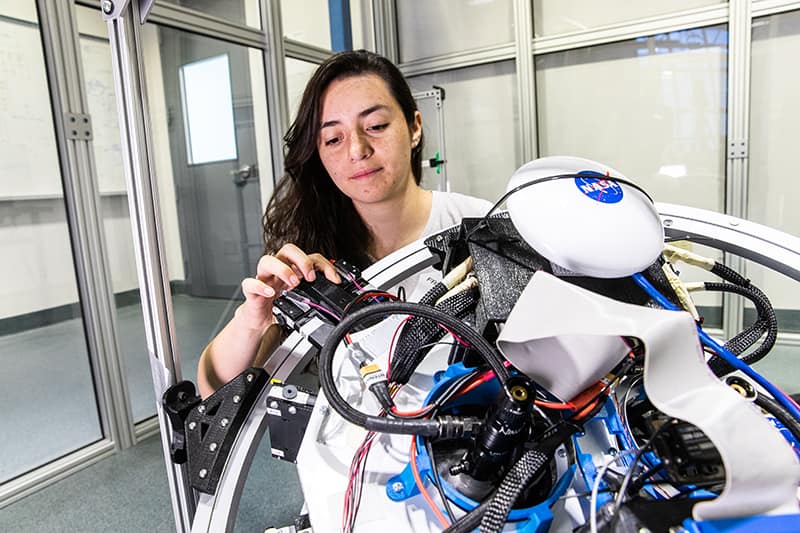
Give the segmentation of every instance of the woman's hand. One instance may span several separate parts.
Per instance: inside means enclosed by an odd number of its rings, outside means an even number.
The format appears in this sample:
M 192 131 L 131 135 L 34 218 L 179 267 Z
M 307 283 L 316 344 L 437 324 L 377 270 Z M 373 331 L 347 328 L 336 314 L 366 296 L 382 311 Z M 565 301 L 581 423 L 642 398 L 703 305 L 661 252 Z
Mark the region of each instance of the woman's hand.
M 274 322 L 272 310 L 274 299 L 279 296 L 282 290 L 295 288 L 302 278 L 310 282 L 316 279 L 317 271 L 323 272 L 327 279 L 335 283 L 340 283 L 341 279 L 332 264 L 319 253 L 307 254 L 292 244 L 286 244 L 274 255 L 265 255 L 259 261 L 255 277 L 243 280 L 242 288 L 246 301 L 238 307 L 233 318 L 208 345 L 201 356 L 198 366 L 198 389 L 204 399 L 225 383 L 253 364 L 269 326 Z
M 243 279 L 242 286 L 245 302 L 239 309 L 243 325 L 261 331 L 274 321 L 272 309 L 274 299 L 280 295 L 281 291 L 295 288 L 300 282 L 301 278 L 311 283 L 316 279 L 317 271 L 322 272 L 329 281 L 340 284 L 341 279 L 333 265 L 319 253 L 307 254 L 295 245 L 290 243 L 285 245 L 274 255 L 263 255 L 258 263 L 255 277 Z

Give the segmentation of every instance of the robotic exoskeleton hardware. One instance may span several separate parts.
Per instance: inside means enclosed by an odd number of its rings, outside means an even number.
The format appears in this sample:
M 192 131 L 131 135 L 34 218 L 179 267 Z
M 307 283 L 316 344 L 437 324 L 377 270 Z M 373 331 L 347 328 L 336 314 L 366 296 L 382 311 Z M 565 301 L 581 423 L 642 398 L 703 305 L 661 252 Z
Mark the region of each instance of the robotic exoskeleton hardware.
M 795 401 L 753 370 L 750 364 L 768 355 L 777 338 L 777 318 L 766 295 L 736 271 L 672 242 L 699 242 L 765 264 L 800 282 L 800 239 L 726 216 L 678 206 L 653 204 L 647 194 L 614 169 L 591 161 L 566 157 L 535 160 L 516 172 L 503 199 L 509 210 L 475 218 L 402 249 L 362 272 L 343 261 L 335 263 L 345 281 L 337 286 L 320 276 L 277 299 L 276 312 L 288 336 L 263 369 L 249 369 L 203 402 L 188 383 L 168 389 L 164 405 L 172 425 L 172 460 L 187 463 L 187 474 L 199 497 L 193 532 L 230 529 L 250 459 L 268 424 L 274 456 L 297 462 L 312 531 L 685 531 L 800 531 L 797 489 L 800 478 L 800 411 Z M 695 290 L 733 292 L 752 301 L 756 320 L 724 342 L 706 332 L 689 292 Z M 318 361 L 320 394 L 288 384 L 293 371 Z M 702 267 L 718 278 L 702 285 L 681 282 L 678 262 Z M 396 288 L 412 277 L 418 290 L 407 297 Z M 442 272 L 441 280 L 416 275 L 432 265 Z

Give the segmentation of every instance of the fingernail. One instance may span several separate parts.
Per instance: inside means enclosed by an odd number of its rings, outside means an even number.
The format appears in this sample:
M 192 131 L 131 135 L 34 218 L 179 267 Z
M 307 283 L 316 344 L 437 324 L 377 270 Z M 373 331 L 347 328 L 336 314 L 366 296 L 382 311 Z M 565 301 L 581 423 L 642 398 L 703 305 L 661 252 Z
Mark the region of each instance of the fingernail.
M 295 286 L 299 284 L 300 282 L 297 276 L 293 275 L 290 277 L 290 281 L 293 286 Z
M 307 281 L 312 282 L 315 280 L 316 276 L 315 271 L 313 271 L 313 270 L 309 272 L 306 277 Z
M 275 294 L 275 293 L 274 289 L 268 286 L 264 288 L 263 292 L 265 296 L 269 297 L 273 297 Z

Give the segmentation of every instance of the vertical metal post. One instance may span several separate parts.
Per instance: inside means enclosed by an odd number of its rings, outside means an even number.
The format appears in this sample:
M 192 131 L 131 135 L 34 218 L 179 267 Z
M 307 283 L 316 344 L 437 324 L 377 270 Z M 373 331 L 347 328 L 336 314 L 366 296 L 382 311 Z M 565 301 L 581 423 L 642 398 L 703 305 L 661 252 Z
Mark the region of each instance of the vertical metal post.
M 269 123 L 273 170 L 273 179 L 276 181 L 284 175 L 283 139 L 288 129 L 290 121 L 287 91 L 286 86 L 285 59 L 280 2 L 275 1 L 261 0 L 262 26 L 266 35 L 267 46 L 264 55 Z
M 749 99 L 752 13 L 750 0 L 729 0 L 729 24 L 727 98 L 727 156 L 725 190 L 725 213 L 743 219 L 747 218 L 748 191 Z M 723 296 L 723 317 L 722 324 L 725 335 L 728 339 L 742 328 L 744 304 L 742 299 L 726 292 Z M 744 262 L 741 258 L 725 253 L 724 263 L 740 273 L 744 270 Z
M 375 33 L 375 47 L 377 52 L 397 65 L 399 61 L 398 38 L 396 16 L 396 5 L 394 0 L 373 0 L 373 25 Z
M 519 116 L 520 120 L 518 134 L 520 140 L 522 161 L 518 161 L 518 166 L 538 157 L 538 153 L 536 125 L 536 88 L 532 41 L 533 37 L 533 16 L 531 0 L 514 0 L 515 41 L 516 55 L 516 68 Z
M 76 269 L 76 275 L 88 348 L 95 373 L 95 385 L 104 434 L 113 440 L 118 448 L 127 448 L 133 444 L 133 427 L 125 380 L 120 363 L 116 332 L 113 290 L 103 231 L 100 199 L 91 144 L 92 134 L 84 87 L 75 17 L 73 4 L 51 0 L 39 0 L 37 4 L 45 52 L 44 54 L 55 125 L 56 141 L 61 167 L 67 215 Z
M 137 2 L 103 0 L 101 4 L 108 25 L 121 133 L 123 164 L 126 180 L 131 221 L 149 357 L 153 374 L 156 398 L 160 398 L 168 387 L 180 380 L 180 367 L 173 325 L 170 289 L 167 269 L 164 260 L 159 208 L 154 168 L 143 71 L 140 61 L 141 47 L 139 28 L 139 12 Z M 195 509 L 195 496 L 189 485 L 184 466 L 172 464 L 169 456 L 170 426 L 161 404 L 157 401 L 157 411 L 177 532 L 190 531 Z

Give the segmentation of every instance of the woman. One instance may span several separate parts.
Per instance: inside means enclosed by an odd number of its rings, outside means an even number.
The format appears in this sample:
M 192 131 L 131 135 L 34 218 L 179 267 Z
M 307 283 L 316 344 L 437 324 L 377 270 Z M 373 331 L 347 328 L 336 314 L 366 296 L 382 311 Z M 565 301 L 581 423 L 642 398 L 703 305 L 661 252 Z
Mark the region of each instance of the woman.
M 319 272 L 335 283 L 342 281 L 327 258 L 345 259 L 362 268 L 425 235 L 457 223 L 465 216 L 483 216 L 491 206 L 490 202 L 457 194 L 426 191 L 419 186 L 422 175 L 421 157 L 423 141 L 421 117 L 410 90 L 400 71 L 384 57 L 363 50 L 336 54 L 319 66 L 306 87 L 297 116 L 286 137 L 285 177 L 279 182 L 264 215 L 266 253 L 258 263 L 256 275 L 241 282 L 245 301 L 236 311 L 233 318 L 209 345 L 201 356 L 198 371 L 198 387 L 204 398 L 248 367 L 260 364 L 279 342 L 280 328 L 274 322 L 272 311 L 273 300 L 282 290 L 296 287 L 301 277 L 311 282 Z

